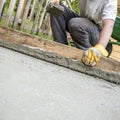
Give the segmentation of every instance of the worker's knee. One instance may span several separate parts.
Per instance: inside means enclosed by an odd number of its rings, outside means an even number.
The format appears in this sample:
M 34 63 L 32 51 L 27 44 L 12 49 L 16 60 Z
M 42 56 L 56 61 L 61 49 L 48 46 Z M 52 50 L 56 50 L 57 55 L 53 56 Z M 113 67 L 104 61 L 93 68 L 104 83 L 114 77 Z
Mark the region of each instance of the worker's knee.
M 85 25 L 84 18 L 73 18 L 69 21 L 68 26 L 69 32 L 74 32 L 80 30 L 78 31 L 83 31 L 85 28 L 84 23 Z
M 68 25 L 68 29 L 71 30 L 78 28 L 77 22 L 78 20 L 78 18 L 73 18 L 69 21 Z

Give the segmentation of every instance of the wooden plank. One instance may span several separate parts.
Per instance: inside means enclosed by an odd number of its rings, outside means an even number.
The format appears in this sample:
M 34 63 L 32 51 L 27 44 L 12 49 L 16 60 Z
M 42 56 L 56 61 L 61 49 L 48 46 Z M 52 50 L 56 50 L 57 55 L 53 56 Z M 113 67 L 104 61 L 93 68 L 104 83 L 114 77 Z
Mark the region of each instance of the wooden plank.
M 45 34 L 43 33 L 48 34 L 50 28 L 49 23 L 50 25 L 50 18 L 49 13 L 46 13 L 45 20 L 44 18 L 43 24 L 41 30 L 42 28 L 42 33 Z
M 34 9 L 35 11 L 35 7 L 36 5 L 38 0 L 34 0 L 34 2 L 33 2 L 30 14 L 28 25 L 28 30 L 32 31 L 31 30 L 31 23 L 33 19 L 35 13 Z
M 73 10 L 71 4 L 72 3 L 68 0 L 66 0 L 66 2 L 70 8 L 72 10 Z
M 118 12 L 120 15 L 120 0 L 118 0 Z
M 35 18 L 35 20 L 33 24 L 32 31 L 33 34 L 36 33 L 37 27 L 37 25 L 39 21 L 38 22 L 40 14 L 40 13 L 42 9 L 42 7 L 44 0 L 40 0 L 39 6 L 37 14 Z
M 2 15 L 3 10 L 6 0 L 0 0 L 0 17 L 1 19 Z
M 115 56 L 110 56 L 110 58 L 111 58 L 119 62 L 120 62 L 120 58 Z
M 5 26 L 7 27 L 9 23 L 12 16 L 13 11 L 15 6 L 16 0 L 11 0 L 10 4 L 6 18 Z
M 27 3 L 28 0 L 24 0 L 24 2 L 22 7 L 21 16 L 20 14 L 20 19 L 23 19 L 25 10 Z
M 20 18 L 21 13 L 24 2 L 24 0 L 20 0 L 19 3 L 17 11 L 14 22 L 13 28 L 16 29 L 18 25 Z
M 28 15 L 29 9 L 30 9 L 31 1 L 32 0 L 28 0 L 27 3 L 24 14 L 22 21 L 22 23 L 20 29 L 23 29 L 24 27 L 25 21 Z
M 120 0 L 118 0 L 118 5 L 120 5 Z
M 50 22 L 50 17 L 49 13 L 46 13 L 45 19 L 44 19 L 42 27 L 41 26 L 42 31 L 41 32 L 46 35 L 49 36 L 46 38 L 51 39 L 52 35 L 51 27 Z
M 113 51 L 117 51 L 116 52 L 120 53 L 120 46 L 118 45 L 113 45 Z
M 46 0 L 46 1 L 43 12 L 42 13 L 40 20 L 39 25 L 36 32 L 37 35 L 40 31 L 41 25 L 42 27 L 43 20 L 46 12 L 46 8 L 48 4 L 48 1 L 50 0 Z
M 113 45 L 113 50 L 110 56 L 110 58 L 112 58 L 118 61 L 120 61 L 120 46 L 118 45 Z

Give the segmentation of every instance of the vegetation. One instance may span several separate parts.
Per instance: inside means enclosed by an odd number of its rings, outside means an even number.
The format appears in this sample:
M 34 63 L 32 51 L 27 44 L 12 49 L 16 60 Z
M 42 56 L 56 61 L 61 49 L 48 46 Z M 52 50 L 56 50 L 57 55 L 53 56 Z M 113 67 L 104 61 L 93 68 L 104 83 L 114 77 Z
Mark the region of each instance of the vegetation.
M 74 11 L 79 14 L 80 12 L 78 1 L 79 0 L 74 0 L 71 4 Z

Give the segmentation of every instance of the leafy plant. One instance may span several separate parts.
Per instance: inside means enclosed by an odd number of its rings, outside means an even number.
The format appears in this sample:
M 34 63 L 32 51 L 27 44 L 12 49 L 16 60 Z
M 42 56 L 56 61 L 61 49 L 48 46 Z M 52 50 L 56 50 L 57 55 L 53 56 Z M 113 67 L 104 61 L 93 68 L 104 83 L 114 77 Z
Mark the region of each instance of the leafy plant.
M 73 0 L 71 3 L 72 7 L 75 12 L 79 14 L 80 12 L 78 0 Z

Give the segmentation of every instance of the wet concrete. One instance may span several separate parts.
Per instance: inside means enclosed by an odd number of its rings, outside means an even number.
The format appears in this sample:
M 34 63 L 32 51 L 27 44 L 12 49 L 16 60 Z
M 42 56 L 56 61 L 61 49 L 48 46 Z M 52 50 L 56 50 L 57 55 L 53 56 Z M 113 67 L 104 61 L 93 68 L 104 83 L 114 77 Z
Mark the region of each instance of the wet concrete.
M 96 78 L 62 67 L 44 61 L 22 54 L 0 47 L 0 120 L 120 120 L 120 86 L 105 81 L 101 79 Z

